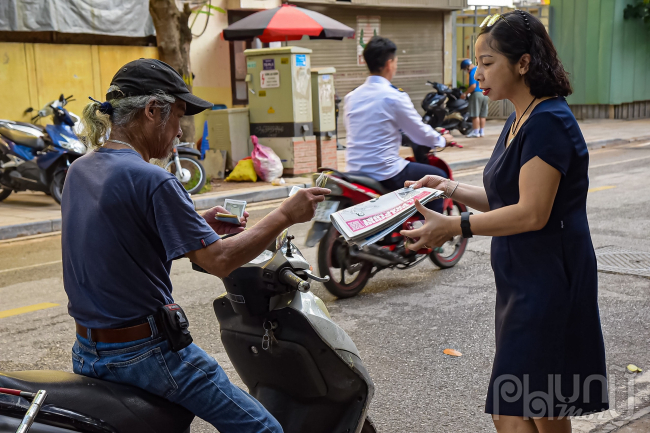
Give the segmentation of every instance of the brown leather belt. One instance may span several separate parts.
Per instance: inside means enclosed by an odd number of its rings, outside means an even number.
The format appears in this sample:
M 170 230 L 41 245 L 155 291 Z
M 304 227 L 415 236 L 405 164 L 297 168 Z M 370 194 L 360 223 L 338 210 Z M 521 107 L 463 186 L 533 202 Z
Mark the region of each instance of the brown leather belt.
M 142 324 L 124 328 L 112 329 L 91 329 L 91 337 L 94 342 L 111 343 L 124 343 L 138 340 L 148 338 L 152 336 L 152 331 L 148 322 Z M 88 328 L 76 323 L 76 333 L 83 337 L 87 337 Z M 162 334 L 162 328 L 160 327 L 158 318 L 156 316 L 156 324 L 158 328 L 158 333 Z

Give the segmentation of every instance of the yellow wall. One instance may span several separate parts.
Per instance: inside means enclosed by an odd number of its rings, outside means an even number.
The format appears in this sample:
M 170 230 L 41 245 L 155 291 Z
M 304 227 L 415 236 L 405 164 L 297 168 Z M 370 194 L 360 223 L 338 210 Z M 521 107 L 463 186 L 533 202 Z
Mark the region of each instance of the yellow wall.
M 108 46 L 56 44 L 0 43 L 0 118 L 28 121 L 29 117 L 23 115 L 24 110 L 30 106 L 37 110 L 58 97 L 62 92 L 65 96 L 74 95 L 75 100 L 66 107 L 75 114 L 80 115 L 90 96 L 103 101 L 113 75 L 124 64 L 141 57 L 158 58 L 157 47 L 125 46 Z

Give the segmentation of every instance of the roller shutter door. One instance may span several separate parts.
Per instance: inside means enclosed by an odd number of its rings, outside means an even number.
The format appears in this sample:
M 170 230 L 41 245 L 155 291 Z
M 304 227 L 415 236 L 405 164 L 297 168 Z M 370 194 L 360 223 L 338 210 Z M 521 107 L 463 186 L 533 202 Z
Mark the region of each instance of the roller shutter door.
M 374 9 L 343 7 L 332 7 L 302 4 L 298 5 L 320 12 L 357 30 L 357 16 L 380 16 L 380 35 L 388 38 L 397 44 L 398 52 L 398 72 L 392 83 L 408 93 L 420 113 L 420 103 L 432 87 L 424 85 L 427 80 L 441 82 L 443 78 L 443 12 L 420 10 L 403 11 L 392 9 Z M 357 40 L 347 39 L 342 41 L 330 40 L 306 40 L 290 42 L 290 44 L 312 49 L 311 62 L 312 67 L 332 66 L 336 68 L 335 83 L 337 93 L 341 99 L 349 92 L 363 83 L 368 75 L 365 65 L 357 66 Z M 346 137 L 343 122 L 343 102 L 339 119 L 339 136 Z

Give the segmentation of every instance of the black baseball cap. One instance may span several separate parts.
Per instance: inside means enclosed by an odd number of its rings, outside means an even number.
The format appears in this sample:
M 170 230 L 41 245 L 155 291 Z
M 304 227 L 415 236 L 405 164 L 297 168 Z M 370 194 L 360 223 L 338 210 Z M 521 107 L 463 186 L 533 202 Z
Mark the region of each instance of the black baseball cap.
M 213 107 L 213 104 L 192 94 L 187 87 L 181 75 L 169 65 L 159 60 L 142 58 L 128 63 L 120 68 L 111 81 L 111 87 L 106 95 L 106 100 L 115 99 L 121 97 L 148 95 L 158 90 L 174 96 L 186 102 L 186 108 L 185 115 L 194 115 Z M 112 90 L 113 85 L 120 89 Z

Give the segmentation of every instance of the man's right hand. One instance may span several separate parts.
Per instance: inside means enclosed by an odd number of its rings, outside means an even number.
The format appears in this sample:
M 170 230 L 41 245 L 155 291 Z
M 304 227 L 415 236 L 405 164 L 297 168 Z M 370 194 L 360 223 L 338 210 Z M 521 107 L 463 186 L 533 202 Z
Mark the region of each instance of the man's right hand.
M 325 195 L 330 194 L 331 190 L 324 188 L 315 188 L 303 188 L 283 202 L 279 209 L 289 221 L 290 225 L 310 221 L 313 217 L 318 203 L 325 200 Z

